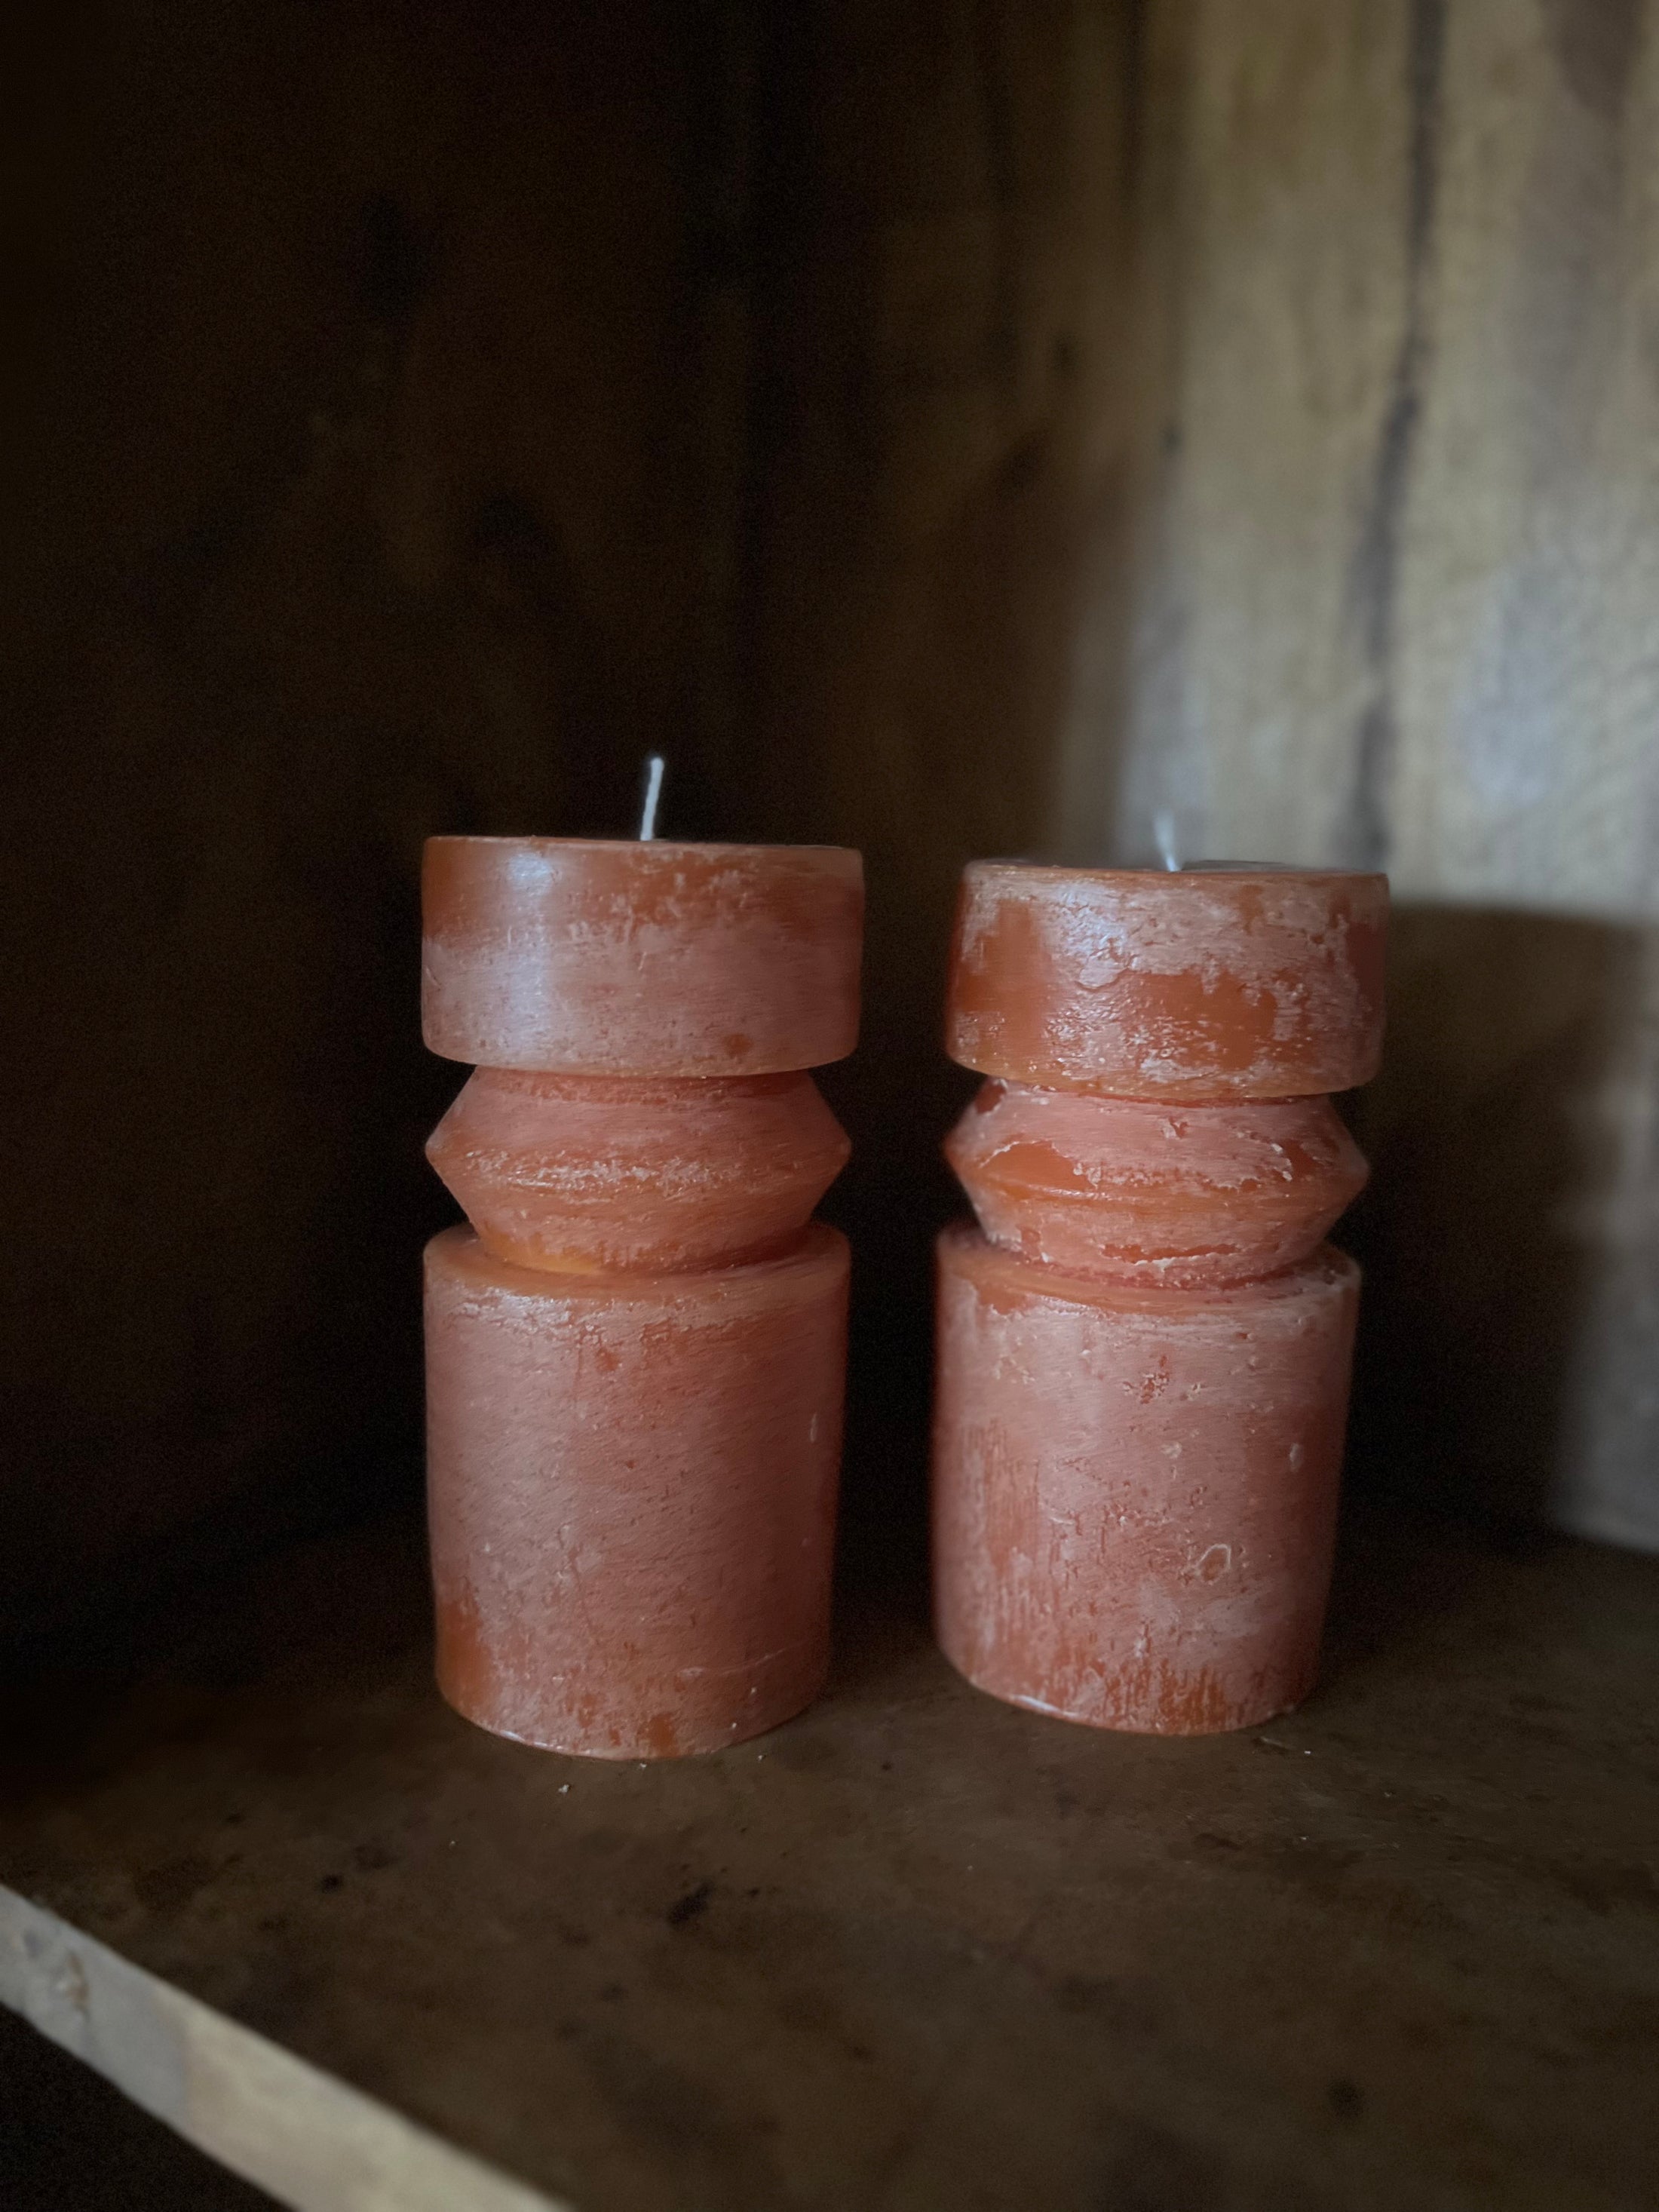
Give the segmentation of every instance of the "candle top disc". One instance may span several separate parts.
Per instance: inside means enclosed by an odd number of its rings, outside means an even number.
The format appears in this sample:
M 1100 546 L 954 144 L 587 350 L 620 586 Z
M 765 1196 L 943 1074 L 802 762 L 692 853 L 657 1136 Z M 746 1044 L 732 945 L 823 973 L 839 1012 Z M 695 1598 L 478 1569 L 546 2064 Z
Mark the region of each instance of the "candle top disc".
M 947 1002 L 946 1049 L 961 1064 L 1013 1082 L 1136 1098 L 1194 1101 L 1304 1097 L 1342 1091 L 1369 1079 L 1380 1064 L 1388 884 L 1382 874 L 1261 867 L 1092 870 L 988 860 L 966 869 L 957 912 Z
M 843 1058 L 856 1044 L 863 908 L 862 859 L 850 848 L 520 837 L 440 836 L 427 841 L 423 868 L 422 1027 L 429 1049 L 477 1066 L 593 1076 L 742 1077 L 800 1070 Z

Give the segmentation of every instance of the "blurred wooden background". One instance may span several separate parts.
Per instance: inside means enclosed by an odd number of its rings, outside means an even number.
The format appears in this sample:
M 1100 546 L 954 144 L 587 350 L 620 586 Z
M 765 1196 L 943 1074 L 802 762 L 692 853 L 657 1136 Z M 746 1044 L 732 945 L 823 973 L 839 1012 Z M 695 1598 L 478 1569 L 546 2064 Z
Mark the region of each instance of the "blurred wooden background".
M 1192 852 L 1389 866 L 1403 898 L 1389 1073 L 1358 1109 L 1378 1172 L 1353 1234 L 1372 1271 L 1358 1480 L 1659 1543 L 1659 915 L 1651 619 L 1659 543 L 1655 14 L 1650 0 L 851 0 L 374 6 L 366 0 L 86 0 L 22 30 L 7 248 L 17 330 L 5 447 L 6 870 L 12 921 L 0 998 L 14 1049 L 0 1501 L 0 1622 L 33 1627 L 418 1480 L 417 1247 L 448 1212 L 419 1147 L 460 1076 L 421 1052 L 416 1006 L 418 847 L 435 830 L 624 832 L 644 751 L 671 755 L 667 834 L 848 841 L 866 851 L 872 900 L 866 1046 L 824 1084 L 860 1148 L 834 1207 L 860 1247 L 855 1532 L 915 1559 L 930 1229 L 953 1204 L 935 1146 L 966 1085 L 935 1048 L 943 939 L 956 872 L 976 851 L 1136 858 L 1167 807 Z
M 1139 62 L 1141 150 L 1133 186 L 1137 357 L 1129 622 L 1108 615 L 1102 684 L 1073 700 L 1055 834 L 1079 855 L 1136 844 L 1164 808 L 1199 851 L 1387 866 L 1399 902 L 1386 1074 L 1356 1105 L 1376 1181 L 1350 1237 L 1371 1272 L 1359 1436 L 1396 1480 L 1506 1518 L 1543 1513 L 1589 1534 L 1659 1547 L 1659 674 L 1651 611 L 1659 601 L 1659 12 L 1643 0 L 1196 0 L 1147 10 Z

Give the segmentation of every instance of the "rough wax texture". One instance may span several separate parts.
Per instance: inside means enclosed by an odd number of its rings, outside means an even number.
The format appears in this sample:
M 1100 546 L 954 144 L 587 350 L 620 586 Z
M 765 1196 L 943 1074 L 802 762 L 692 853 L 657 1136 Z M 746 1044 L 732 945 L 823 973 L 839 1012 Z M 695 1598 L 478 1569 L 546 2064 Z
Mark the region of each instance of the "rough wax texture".
M 615 1759 L 672 1756 L 711 1750 L 763 1732 L 810 1703 L 826 1673 L 844 1358 L 848 1249 L 837 1232 L 814 1224 L 789 1257 L 751 1266 L 660 1276 L 581 1276 L 520 1269 L 490 1257 L 469 1230 L 445 1231 L 427 1248 L 429 1510 L 441 1688 L 459 1711 L 495 1732 L 547 1748 Z
M 797 1236 L 849 1155 L 850 1143 L 805 1073 L 719 1081 L 573 1077 L 480 1068 L 471 1078 L 428 1143 L 428 1157 L 493 1255 L 522 1266 L 560 1269 L 680 1269 L 760 1256 Z
M 441 1690 L 459 1711 L 492 1731 L 568 1753 L 642 1759 L 705 1752 L 772 1728 L 811 1699 L 826 1669 L 846 1341 L 848 1246 L 808 1217 L 851 1148 L 805 1068 L 850 1050 L 856 1030 L 863 887 L 860 855 L 837 848 L 628 844 L 544 839 L 439 838 L 428 843 L 423 878 L 423 1004 L 428 1044 L 480 1063 L 428 1143 L 428 1158 L 474 1224 L 428 1246 L 426 1286 L 429 1510 Z
M 953 1060 L 982 1073 L 1036 1085 L 1196 1103 L 1307 1096 L 1342 1091 L 1370 1079 L 1381 1060 L 1387 879 L 1380 875 L 1259 871 L 1091 871 L 980 860 L 966 869 L 957 918 L 947 1011 L 946 1048 Z
M 939 1579 L 937 1623 L 945 1652 L 971 1682 L 1006 1700 L 1100 1727 L 1192 1734 L 1248 1726 L 1297 1703 L 1313 1685 L 1331 1564 L 1358 1269 L 1331 1248 L 1263 1282 L 1203 1293 L 1146 1292 L 1030 1266 L 963 1227 L 941 1239 L 935 1541 L 949 1569 Z
M 1366 1181 L 1366 1164 L 1324 1091 L 1370 1073 L 1379 1051 L 1387 886 L 1382 878 L 1280 871 L 1101 872 L 976 862 L 966 873 L 950 989 L 949 1037 L 955 1057 L 992 1074 L 945 1146 L 980 1220 L 941 1238 L 933 1478 L 935 1606 L 941 1644 L 970 1681 L 1010 1701 L 1097 1726 L 1177 1734 L 1245 1727 L 1298 1701 L 1313 1683 L 1331 1564 L 1359 1273 L 1320 1240 Z
M 1327 1097 L 1187 1106 L 1035 1089 L 994 1081 L 985 1084 L 946 1141 L 945 1153 L 992 1241 L 1043 1265 L 1151 1285 L 1189 1288 L 1249 1280 L 1291 1264 L 1312 1249 L 1364 1185 L 1367 1165 Z
M 480 1066 L 600 1076 L 743 1077 L 817 1066 L 846 1056 L 857 1042 L 863 898 L 860 854 L 834 847 L 754 847 L 523 838 L 439 837 L 427 842 L 423 873 L 422 1021 L 427 1045 L 438 1054 Z

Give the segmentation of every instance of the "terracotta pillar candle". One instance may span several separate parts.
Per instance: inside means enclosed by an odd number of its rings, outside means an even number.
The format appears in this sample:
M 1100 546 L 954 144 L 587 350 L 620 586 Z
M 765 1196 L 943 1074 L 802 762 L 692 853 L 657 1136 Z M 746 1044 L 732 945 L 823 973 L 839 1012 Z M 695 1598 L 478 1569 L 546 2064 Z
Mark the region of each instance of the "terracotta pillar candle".
M 428 1486 L 441 1688 L 459 1711 L 493 1731 L 557 1750 L 627 1759 L 708 1751 L 773 1727 L 811 1701 L 825 1673 L 844 1359 L 848 1257 L 844 1239 L 809 1218 L 849 1147 L 805 1069 L 844 1055 L 855 1043 L 863 894 L 859 855 L 841 849 L 443 837 L 427 846 L 422 1018 L 432 1049 L 478 1064 L 428 1149 L 473 1225 L 434 1238 L 427 1254 Z
M 1368 1080 L 1380 1059 L 1386 878 L 1273 870 L 1077 871 L 988 861 L 966 871 L 952 958 L 946 1048 L 990 1078 L 945 1146 L 980 1219 L 941 1239 L 933 1492 L 936 1616 L 942 1646 L 969 1680 L 1006 1700 L 1103 1728 L 1186 1734 L 1249 1726 L 1300 1701 L 1312 1685 L 1329 1578 L 1358 1272 L 1321 1238 L 1364 1182 L 1364 1164 L 1325 1094 Z

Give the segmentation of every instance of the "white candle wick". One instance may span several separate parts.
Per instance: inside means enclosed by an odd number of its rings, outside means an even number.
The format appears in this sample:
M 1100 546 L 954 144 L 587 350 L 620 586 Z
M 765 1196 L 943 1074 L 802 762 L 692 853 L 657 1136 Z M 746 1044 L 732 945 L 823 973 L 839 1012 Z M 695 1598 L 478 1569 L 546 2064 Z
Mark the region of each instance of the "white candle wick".
M 664 780 L 665 763 L 663 756 L 653 755 L 647 757 L 645 765 L 646 778 L 639 836 L 641 842 L 650 842 L 655 839 L 658 808 Z
M 1155 841 L 1166 871 L 1175 872 L 1181 872 L 1182 864 L 1178 851 L 1176 821 L 1173 811 L 1166 808 L 1158 810 L 1154 816 L 1153 825 Z

